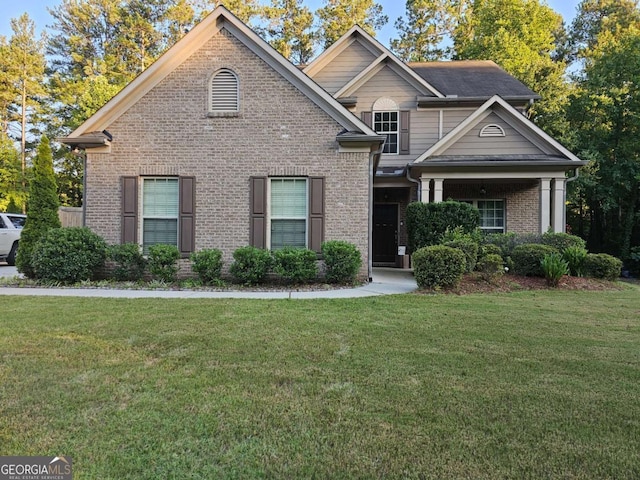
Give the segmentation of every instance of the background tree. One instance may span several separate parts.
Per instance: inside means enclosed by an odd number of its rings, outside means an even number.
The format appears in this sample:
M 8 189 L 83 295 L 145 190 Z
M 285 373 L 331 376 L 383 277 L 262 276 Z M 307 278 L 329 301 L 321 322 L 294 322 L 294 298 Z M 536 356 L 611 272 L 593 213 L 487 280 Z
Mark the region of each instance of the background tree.
M 14 143 L 5 132 L 0 132 L 0 211 L 17 211 L 22 212 L 25 201 L 25 194 L 22 188 L 22 175 L 20 158 L 19 153 L 16 149 Z
M 454 34 L 455 59 L 488 59 L 492 60 L 541 96 L 542 100 L 535 103 L 530 113 L 533 120 L 553 136 L 561 136 L 565 131 L 564 109 L 570 92 L 569 86 L 565 78 L 566 64 L 553 58 L 557 38 L 562 36 L 563 28 L 562 17 L 550 8 L 538 0 L 474 0 L 467 14 L 461 17 Z
M 325 0 L 326 5 L 315 12 L 320 22 L 319 33 L 319 37 L 324 49 L 328 48 L 332 44 L 352 27 L 357 24 L 370 34 L 375 36 L 375 32 L 384 26 L 388 21 L 388 17 L 383 14 L 382 6 L 372 0 Z
M 597 41 L 585 57 L 585 67 L 583 75 L 578 79 L 579 88 L 573 96 L 569 111 L 570 126 L 576 133 L 575 147 L 583 157 L 593 159 L 591 166 L 583 172 L 583 178 L 578 182 L 578 201 L 587 205 L 590 227 L 588 238 L 590 248 L 597 251 L 604 250 L 625 258 L 629 252 L 634 233 L 638 233 L 640 202 L 640 148 L 637 141 L 640 135 L 640 27 L 632 25 L 624 30 L 599 31 Z
M 197 21 L 201 20 L 209 13 L 219 5 L 223 5 L 230 11 L 246 24 L 251 24 L 261 13 L 262 8 L 257 0 L 193 0 L 193 5 L 197 13 Z
M 271 0 L 271 5 L 264 8 L 263 16 L 268 23 L 264 30 L 267 39 L 272 46 L 293 63 L 306 65 L 313 55 L 315 36 L 313 29 L 314 16 L 310 9 L 302 4 L 302 0 Z
M 20 244 L 16 260 L 18 271 L 30 278 L 34 278 L 35 274 L 32 265 L 32 258 L 34 247 L 44 233 L 50 229 L 60 227 L 58 212 L 59 203 L 53 167 L 53 163 L 50 145 L 47 137 L 43 136 L 38 147 L 37 154 L 34 160 L 33 173 L 28 202 L 27 219 L 21 234 Z
M 450 56 L 451 52 L 450 45 L 446 45 L 444 41 L 451 38 L 455 29 L 466 12 L 470 1 L 466 0 L 406 0 L 406 18 L 398 18 L 394 25 L 401 37 L 391 40 L 391 48 L 399 57 L 408 62 L 418 62 L 434 60 L 441 60 Z

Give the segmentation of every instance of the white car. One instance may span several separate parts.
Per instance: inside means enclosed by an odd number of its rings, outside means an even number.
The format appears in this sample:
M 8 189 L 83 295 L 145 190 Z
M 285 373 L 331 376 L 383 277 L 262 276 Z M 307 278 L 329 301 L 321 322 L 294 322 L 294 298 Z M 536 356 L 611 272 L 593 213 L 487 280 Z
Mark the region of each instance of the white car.
M 0 213 L 0 261 L 5 261 L 11 266 L 15 265 L 15 260 L 22 229 L 26 220 L 26 215 L 6 213 Z

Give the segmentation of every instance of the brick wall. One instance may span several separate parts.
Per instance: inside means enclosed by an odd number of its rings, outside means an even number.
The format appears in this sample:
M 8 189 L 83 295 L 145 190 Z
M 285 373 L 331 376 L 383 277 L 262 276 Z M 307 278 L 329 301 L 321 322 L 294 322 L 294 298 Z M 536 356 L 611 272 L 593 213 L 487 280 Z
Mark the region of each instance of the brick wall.
M 444 180 L 443 199 L 465 200 L 476 199 L 504 199 L 506 206 L 506 228 L 507 232 L 524 233 L 539 233 L 540 229 L 539 207 L 540 195 L 538 182 L 490 183 L 485 184 L 459 183 Z M 486 191 L 483 195 L 480 191 L 482 186 Z
M 229 266 L 233 250 L 249 243 L 249 176 L 272 175 L 325 176 L 325 239 L 339 239 L 355 243 L 364 256 L 361 277 L 365 277 L 368 257 L 368 153 L 338 153 L 335 138 L 342 127 L 224 29 L 213 38 L 107 128 L 114 137 L 110 154 L 87 154 L 86 224 L 112 244 L 120 242 L 121 176 L 156 175 L 196 176 L 196 249 L 218 248 L 223 251 L 225 263 Z M 207 117 L 208 81 L 214 71 L 228 67 L 238 75 L 240 90 L 240 113 L 232 117 Z

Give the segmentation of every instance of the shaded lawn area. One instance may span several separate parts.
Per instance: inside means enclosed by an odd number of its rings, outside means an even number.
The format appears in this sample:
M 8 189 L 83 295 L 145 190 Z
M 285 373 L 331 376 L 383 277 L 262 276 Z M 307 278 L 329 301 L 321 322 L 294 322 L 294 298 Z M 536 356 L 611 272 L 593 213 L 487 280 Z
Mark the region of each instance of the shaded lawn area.
M 640 288 L 631 287 L 621 291 L 598 292 L 552 291 L 486 295 L 411 295 L 348 300 L 141 300 L 4 297 L 0 328 L 0 454 L 6 455 L 71 455 L 77 479 L 292 478 L 640 478 Z

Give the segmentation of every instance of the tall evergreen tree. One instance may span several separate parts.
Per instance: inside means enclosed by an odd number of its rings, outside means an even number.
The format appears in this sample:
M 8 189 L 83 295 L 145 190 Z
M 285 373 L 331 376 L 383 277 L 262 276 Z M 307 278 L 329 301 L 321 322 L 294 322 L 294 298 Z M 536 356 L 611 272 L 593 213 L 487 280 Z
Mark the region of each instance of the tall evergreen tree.
M 21 233 L 20 244 L 16 260 L 18 271 L 30 278 L 35 278 L 35 273 L 32 264 L 32 257 L 35 246 L 43 234 L 52 228 L 60 227 L 58 212 L 59 203 L 53 165 L 52 155 L 49 141 L 47 137 L 43 136 L 39 144 L 33 167 L 33 179 L 30 186 L 26 223 Z
M 372 0 L 325 0 L 326 5 L 315 12 L 320 22 L 319 36 L 325 50 L 352 27 L 357 24 L 370 34 L 375 36 L 375 32 L 384 26 L 388 21 L 388 17 L 384 15 L 382 6 Z
M 271 0 L 271 5 L 264 8 L 263 15 L 268 23 L 266 29 L 267 38 L 270 44 L 284 56 L 296 64 L 306 64 L 312 57 L 314 48 L 313 15 L 309 8 L 302 5 L 302 0 Z
M 435 60 L 442 60 L 450 55 L 450 46 L 445 45 L 445 40 L 450 39 L 455 29 L 464 15 L 471 0 L 406 0 L 406 18 L 398 18 L 394 24 L 396 29 L 400 33 L 400 37 L 391 41 L 391 47 L 397 55 L 405 61 L 416 62 Z
M 15 147 L 14 143 L 5 132 L 0 131 L 0 211 L 9 211 L 9 205 L 12 204 L 18 206 L 21 213 L 25 202 L 25 194 L 22 188 L 22 179 L 21 164 L 19 154 Z

